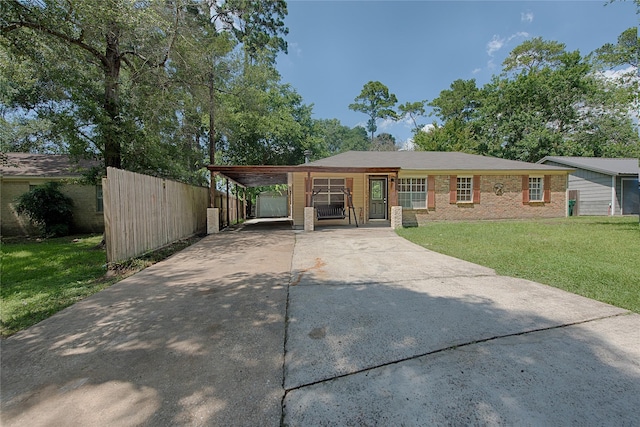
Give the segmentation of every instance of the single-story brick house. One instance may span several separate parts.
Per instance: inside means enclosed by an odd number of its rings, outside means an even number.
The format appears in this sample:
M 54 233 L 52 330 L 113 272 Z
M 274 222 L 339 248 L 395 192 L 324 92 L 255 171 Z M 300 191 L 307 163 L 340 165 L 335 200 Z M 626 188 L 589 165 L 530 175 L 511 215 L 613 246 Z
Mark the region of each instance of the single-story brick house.
M 541 164 L 572 168 L 576 170 L 570 174 L 568 187 L 570 195 L 576 199 L 578 215 L 627 215 L 640 213 L 640 197 L 639 180 L 640 172 L 639 159 L 629 158 L 562 157 L 548 156 L 537 162 Z
M 245 186 L 287 183 L 289 188 L 289 214 L 296 228 L 307 228 L 305 221 L 305 207 L 314 207 L 316 214 L 314 224 L 333 225 L 390 221 L 400 210 L 391 208 L 401 206 L 401 223 L 405 226 L 421 225 L 434 220 L 465 220 L 563 217 L 567 215 L 567 191 L 568 175 L 573 168 L 522 162 L 456 152 L 364 152 L 350 151 L 317 161 L 296 166 L 208 166 L 212 174 L 221 174 Z
M 20 153 L 4 153 L 0 167 L 0 228 L 2 236 L 30 235 L 37 231 L 30 223 L 27 217 L 17 214 L 15 210 L 16 198 L 30 190 L 32 187 L 52 181 L 62 181 L 65 185 L 61 188 L 62 192 L 71 198 L 74 203 L 72 233 L 100 233 L 104 231 L 104 218 L 102 200 L 102 186 L 86 185 L 75 183 L 81 176 L 78 167 L 89 167 L 94 163 L 85 161 L 78 165 L 72 162 L 68 155 L 59 155 Z

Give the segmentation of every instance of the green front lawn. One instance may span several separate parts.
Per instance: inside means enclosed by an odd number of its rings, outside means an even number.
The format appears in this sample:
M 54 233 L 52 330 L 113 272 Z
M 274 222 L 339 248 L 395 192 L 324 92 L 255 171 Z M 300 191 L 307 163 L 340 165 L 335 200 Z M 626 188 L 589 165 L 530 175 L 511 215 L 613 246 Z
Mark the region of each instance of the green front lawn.
M 522 278 L 546 284 L 581 295 L 640 313 L 640 227 L 637 216 L 623 217 L 583 217 L 521 221 L 435 222 L 423 227 L 399 229 L 399 235 L 428 249 L 495 269 L 498 274 Z
M 104 250 L 99 247 L 103 235 L 77 238 L 75 242 L 73 237 L 23 241 L 18 243 L 2 243 L 1 256 L 0 319 L 2 336 L 7 336 L 44 319 L 81 299 L 110 285 L 115 279 L 108 280 L 104 277 L 106 272 L 106 259 Z
M 91 236 L 68 237 L 40 240 L 35 239 L 12 243 L 2 242 L 0 253 L 0 335 L 4 337 L 33 325 L 84 298 L 107 287 L 116 282 L 161 260 L 199 240 L 199 237 L 184 239 L 155 251 L 149 252 L 136 258 L 110 266 L 107 274 L 105 249 L 99 246 L 103 235 Z

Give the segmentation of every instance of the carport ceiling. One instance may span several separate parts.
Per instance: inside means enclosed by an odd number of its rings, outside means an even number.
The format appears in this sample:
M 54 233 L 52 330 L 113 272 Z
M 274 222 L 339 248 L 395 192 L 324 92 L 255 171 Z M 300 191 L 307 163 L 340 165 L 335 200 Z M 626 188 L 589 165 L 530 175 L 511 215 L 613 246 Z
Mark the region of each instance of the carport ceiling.
M 288 180 L 288 172 L 291 172 L 296 168 L 291 166 L 223 166 L 211 165 L 208 167 L 210 171 L 219 173 L 246 187 L 252 187 L 267 186 L 279 184 L 287 184 Z
M 394 167 L 336 167 L 299 165 L 295 166 L 237 166 L 209 165 L 208 168 L 211 172 L 221 174 L 246 187 L 252 187 L 265 186 L 288 183 L 288 173 L 293 172 L 303 172 L 312 173 L 316 172 L 347 173 L 365 173 L 376 174 L 397 173 L 400 168 Z

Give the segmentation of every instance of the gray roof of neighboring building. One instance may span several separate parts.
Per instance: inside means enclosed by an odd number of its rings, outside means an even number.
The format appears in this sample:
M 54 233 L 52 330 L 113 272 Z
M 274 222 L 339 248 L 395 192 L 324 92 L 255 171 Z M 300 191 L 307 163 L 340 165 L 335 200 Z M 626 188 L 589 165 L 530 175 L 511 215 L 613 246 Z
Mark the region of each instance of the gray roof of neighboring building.
M 81 175 L 81 169 L 99 165 L 94 161 L 82 160 L 78 163 L 72 161 L 68 155 L 56 154 L 9 153 L 3 153 L 0 165 L 0 172 L 2 176 L 9 177 L 77 177 Z
M 565 165 L 569 167 L 584 169 L 609 175 L 636 175 L 640 174 L 639 160 L 632 158 L 610 158 L 588 157 L 565 157 L 547 156 L 538 162 L 543 163 L 549 161 Z
M 508 171 L 519 170 L 562 171 L 572 170 L 572 168 L 558 167 L 534 163 L 510 160 L 478 155 L 456 152 L 397 151 L 393 152 L 359 151 L 350 151 L 312 162 L 306 166 L 351 167 L 394 167 L 411 170 L 429 170 L 433 171 L 466 170 Z

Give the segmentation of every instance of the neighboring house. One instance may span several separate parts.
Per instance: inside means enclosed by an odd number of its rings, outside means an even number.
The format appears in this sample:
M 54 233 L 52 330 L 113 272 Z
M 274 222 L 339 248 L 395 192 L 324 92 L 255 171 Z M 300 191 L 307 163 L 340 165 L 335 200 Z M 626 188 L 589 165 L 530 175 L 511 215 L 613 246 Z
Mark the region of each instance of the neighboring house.
M 17 197 L 27 192 L 35 186 L 52 181 L 60 181 L 65 184 L 61 189 L 63 193 L 70 197 L 74 203 L 72 233 L 96 233 L 104 231 L 104 221 L 101 186 L 80 185 L 73 182 L 82 176 L 77 170 L 78 166 L 70 160 L 68 155 L 55 155 L 20 153 L 4 153 L 0 170 L 0 228 L 2 236 L 28 235 L 33 234 L 37 231 L 30 223 L 26 216 L 17 214 L 15 208 Z M 93 165 L 89 162 L 82 162 L 79 167 L 88 167 Z
M 291 198 L 289 202 L 291 215 L 295 228 L 305 225 L 304 207 L 315 207 L 322 224 L 333 225 L 355 223 L 385 222 L 391 218 L 391 206 L 402 206 L 402 222 L 404 226 L 421 225 L 434 220 L 467 220 L 565 217 L 567 213 L 567 176 L 574 169 L 453 152 L 361 152 L 351 151 L 310 163 L 296 166 L 208 166 L 212 174 L 221 174 L 244 186 L 289 184 Z M 339 209 L 345 209 L 343 219 Z
M 577 211 L 579 215 L 624 215 L 640 213 L 640 199 L 639 180 L 640 168 L 638 159 L 618 158 L 570 157 L 558 157 L 548 156 L 537 162 L 541 164 L 572 168 L 576 170 L 569 177 L 569 192 L 576 191 Z

